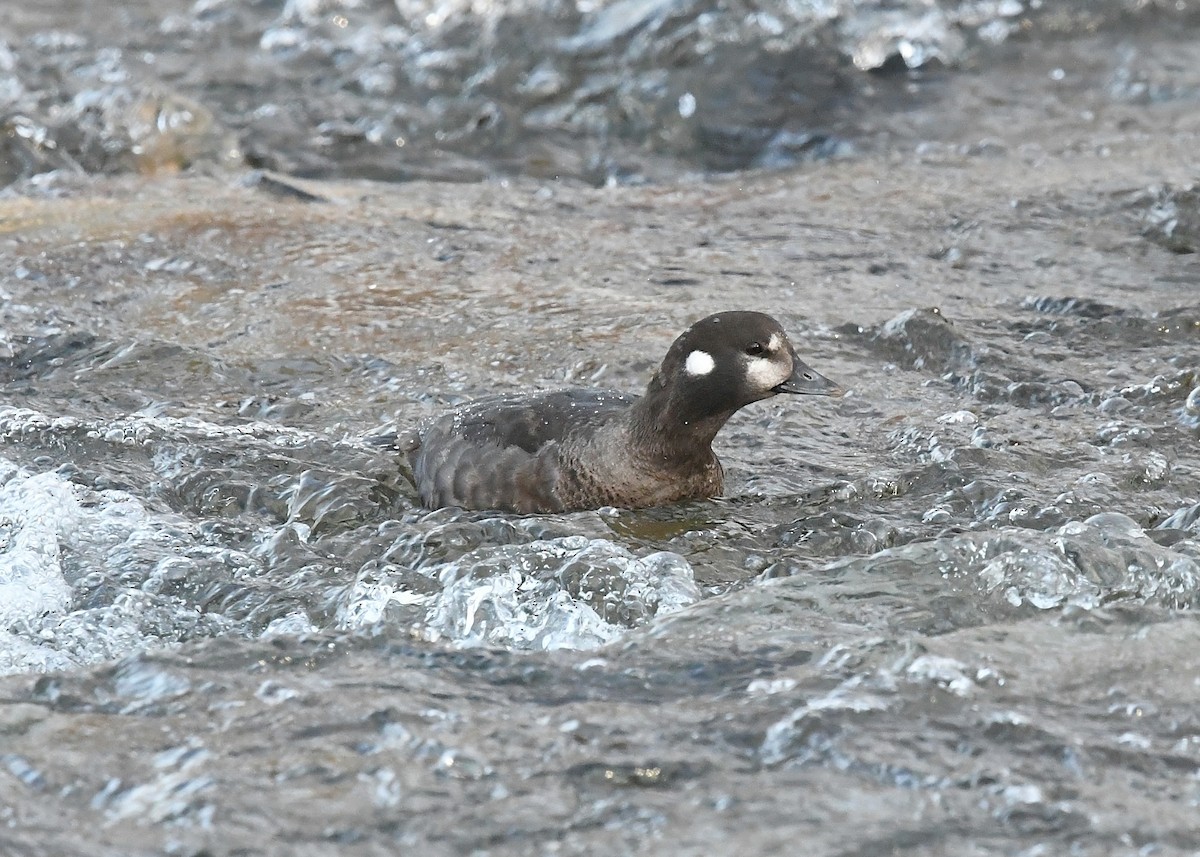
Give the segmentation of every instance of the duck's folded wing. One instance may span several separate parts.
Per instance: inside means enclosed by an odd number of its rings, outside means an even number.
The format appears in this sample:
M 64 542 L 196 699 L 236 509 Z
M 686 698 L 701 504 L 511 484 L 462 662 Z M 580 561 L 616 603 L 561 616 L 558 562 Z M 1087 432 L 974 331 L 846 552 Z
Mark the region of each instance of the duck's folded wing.
M 412 456 L 413 477 L 423 505 L 432 508 L 455 506 L 478 510 L 495 509 L 529 513 L 562 511 L 563 506 L 555 491 L 558 478 L 557 459 L 552 449 L 545 449 L 544 454 L 533 454 L 514 446 L 503 447 L 493 444 L 477 444 L 455 435 L 441 436 L 435 428 Z
M 637 398 L 613 391 L 582 389 L 570 389 L 542 394 L 493 397 L 479 400 L 437 421 L 436 425 L 442 425 L 447 419 L 453 423 L 452 433 L 474 443 L 493 444 L 502 448 L 515 447 L 532 454 L 538 452 L 546 444 L 561 440 L 571 432 L 604 420 L 614 411 L 626 409 Z
M 410 454 L 416 486 L 424 504 L 432 508 L 453 505 L 474 509 L 506 509 L 522 512 L 562 511 L 563 505 L 555 490 L 558 480 L 557 445 L 567 434 L 598 422 L 632 403 L 634 398 L 618 392 L 588 390 L 567 390 L 534 396 L 515 396 L 486 398 L 438 419 L 420 432 L 419 444 Z

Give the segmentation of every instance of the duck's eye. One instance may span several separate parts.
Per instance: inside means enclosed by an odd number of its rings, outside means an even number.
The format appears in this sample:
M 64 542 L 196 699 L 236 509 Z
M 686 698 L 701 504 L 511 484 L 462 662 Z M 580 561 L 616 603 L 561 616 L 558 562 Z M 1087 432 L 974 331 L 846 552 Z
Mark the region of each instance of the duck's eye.
M 753 342 L 745 348 L 745 353 L 752 356 L 757 356 L 761 355 L 765 352 L 765 348 L 760 342 Z

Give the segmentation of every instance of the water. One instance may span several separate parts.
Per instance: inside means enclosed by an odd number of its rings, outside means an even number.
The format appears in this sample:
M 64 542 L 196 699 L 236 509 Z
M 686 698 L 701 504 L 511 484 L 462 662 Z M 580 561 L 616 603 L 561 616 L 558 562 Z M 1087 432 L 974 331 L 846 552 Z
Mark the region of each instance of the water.
M 1200 24 L 1195 2 L 951 0 L 892 3 L 878 0 L 770 0 L 714 6 L 687 0 L 626 0 L 610 3 L 528 0 L 506 3 L 411 0 L 305 0 L 280 4 L 211 0 L 136 0 L 82 22 L 57 4 L 14 3 L 0 49 L 0 102 L 5 112 L 0 184 L 52 170 L 159 173 L 185 169 L 222 170 L 247 165 L 307 176 L 471 181 L 494 175 L 557 177 L 597 184 L 673 179 L 682 174 L 787 166 L 943 136 L 958 120 L 947 108 L 910 130 L 914 109 L 938 99 L 949 69 L 1003 68 L 1002 98 L 1021 101 L 1032 88 L 1019 54 L 1032 40 L 1058 45 L 1063 37 L 1102 34 L 1051 69 L 1065 90 L 1075 85 L 1062 66 L 1081 66 L 1115 101 L 1195 101 L 1195 80 L 1179 80 L 1175 70 L 1194 62 L 1194 40 L 1172 38 L 1170 28 Z M 1151 70 L 1131 42 L 1144 24 L 1157 25 Z M 1098 75 L 1097 56 L 1115 66 Z
M 1195 854 L 1199 795 L 1200 309 L 1197 292 L 1200 59 L 1191 3 L 802 3 L 714 9 L 672 2 L 560 5 L 206 2 L 127 5 L 84 26 L 65 6 L 14 6 L 0 31 L 0 101 L 6 104 L 0 245 L 0 852 L 16 854 L 435 854 Z M 717 440 L 729 482 L 725 498 L 658 509 L 528 517 L 420 508 L 399 462 L 366 441 L 482 394 L 581 384 L 637 390 L 687 323 L 728 307 L 775 313 L 810 364 L 848 389 L 842 400 L 760 402 L 737 416 Z

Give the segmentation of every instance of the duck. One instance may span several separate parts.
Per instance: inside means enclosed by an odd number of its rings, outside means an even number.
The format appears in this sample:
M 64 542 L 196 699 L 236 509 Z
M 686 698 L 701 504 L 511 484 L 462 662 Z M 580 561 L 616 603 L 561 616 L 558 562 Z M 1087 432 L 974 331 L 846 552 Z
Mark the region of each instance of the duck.
M 421 504 L 430 509 L 453 507 L 532 514 L 558 513 L 612 507 L 638 509 L 719 496 L 724 486 L 723 467 L 710 445 L 729 418 L 744 406 L 782 394 L 840 396 L 842 388 L 801 361 L 779 322 L 765 313 L 739 310 L 715 313 L 697 321 L 675 339 L 641 396 L 610 390 L 576 388 L 547 392 L 491 396 L 466 404 L 409 433 L 399 448 L 406 452 Z

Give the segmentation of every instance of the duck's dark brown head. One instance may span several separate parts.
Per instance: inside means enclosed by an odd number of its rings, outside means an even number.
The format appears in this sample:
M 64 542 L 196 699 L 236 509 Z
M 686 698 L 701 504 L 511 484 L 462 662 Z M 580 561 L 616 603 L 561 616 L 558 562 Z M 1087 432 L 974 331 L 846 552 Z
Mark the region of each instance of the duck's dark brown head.
M 838 385 L 813 370 L 799 358 L 780 324 L 772 316 L 750 311 L 731 311 L 711 315 L 695 323 L 675 340 L 650 385 L 649 395 L 668 394 L 672 410 L 686 422 L 702 420 L 721 415 L 728 416 L 745 405 L 783 393 L 818 395 L 840 395 L 842 391 Z

